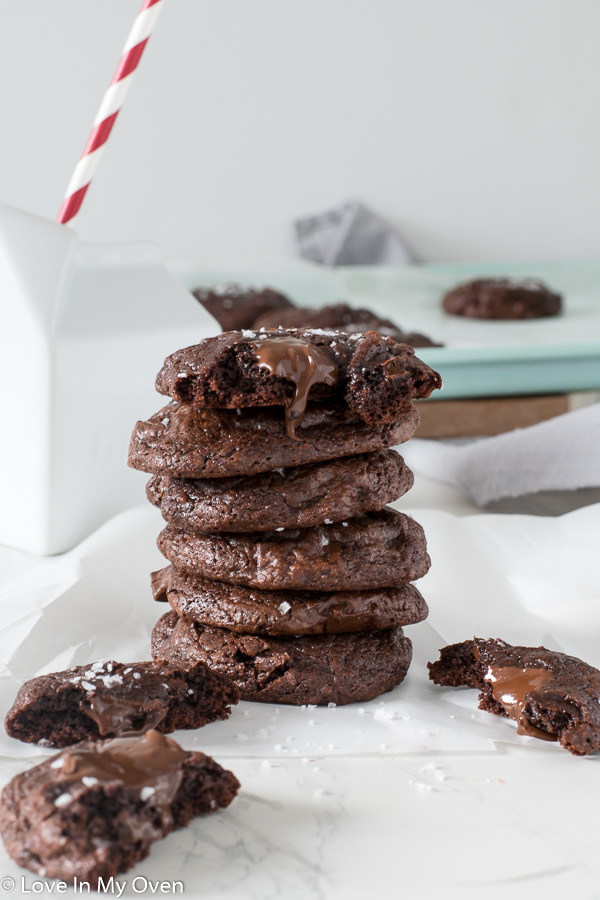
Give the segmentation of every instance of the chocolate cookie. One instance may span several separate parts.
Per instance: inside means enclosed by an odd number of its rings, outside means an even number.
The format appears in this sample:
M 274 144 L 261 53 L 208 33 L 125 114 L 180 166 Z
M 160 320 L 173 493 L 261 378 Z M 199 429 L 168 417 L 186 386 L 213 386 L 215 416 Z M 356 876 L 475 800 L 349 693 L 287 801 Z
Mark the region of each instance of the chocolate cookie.
M 406 493 L 413 485 L 413 475 L 396 451 L 387 450 L 248 476 L 228 478 L 192 479 L 153 477 L 147 487 L 148 500 L 160 507 L 165 520 L 176 527 L 190 532 L 209 532 L 230 531 L 241 532 L 306 527 L 321 523 L 326 519 L 339 521 L 379 509 Z
M 405 332 L 390 320 L 380 318 L 372 311 L 364 308 L 356 309 L 343 303 L 339 303 L 318 308 L 292 307 L 286 309 L 272 310 L 262 314 L 252 325 L 254 330 L 283 328 L 288 329 L 331 329 L 337 332 L 350 333 L 358 333 L 373 331 L 414 347 L 436 346 L 429 338 L 422 334 Z
M 491 278 L 489 279 L 477 279 L 457 286 L 447 293 L 442 300 L 443 309 L 450 314 L 477 318 L 507 320 L 540 318 L 560 314 L 563 297 L 552 291 L 540 281 L 534 279 L 516 280 L 504 278 Z
M 398 588 L 383 588 L 371 591 L 304 592 L 300 591 L 266 591 L 213 581 L 197 576 L 190 576 L 169 567 L 154 575 L 155 600 L 168 600 L 172 608 L 180 617 L 206 625 L 221 627 L 237 633 L 291 636 L 296 635 L 338 634 L 351 632 L 383 630 L 419 622 L 427 617 L 428 609 L 424 599 L 414 585 L 408 584 Z
M 412 646 L 400 628 L 362 633 L 291 638 L 239 635 L 227 630 L 205 626 L 179 618 L 171 611 L 159 620 L 152 634 L 152 655 L 157 658 L 166 658 L 186 665 L 199 659 L 237 683 L 242 699 L 295 705 L 364 702 L 390 690 L 404 679 L 411 660 Z
M 600 671 L 576 658 L 543 647 L 531 648 L 511 645 L 499 640 L 475 639 L 442 648 L 439 661 L 428 664 L 430 678 L 437 684 L 456 686 L 463 685 L 480 689 L 479 708 L 517 721 L 519 733 L 549 740 L 556 740 L 574 755 L 583 756 L 600 750 Z
M 111 661 L 104 661 L 34 678 L 23 685 L 5 719 L 5 729 L 11 737 L 27 742 L 63 747 L 87 739 L 94 740 L 139 732 L 152 728 L 166 734 L 182 728 L 195 729 L 215 720 L 227 718 L 231 711 L 230 706 L 238 701 L 237 689 L 230 683 L 203 665 L 183 669 L 163 661 L 126 664 Z
M 349 413 L 368 424 L 392 423 L 410 412 L 413 399 L 424 399 L 441 386 L 441 377 L 415 356 L 413 348 L 373 332 L 351 335 L 316 329 L 261 332 L 239 331 L 223 334 L 177 352 L 168 357 L 156 380 L 156 390 L 184 403 L 190 403 L 198 408 L 235 408 L 285 406 L 288 431 L 292 437 L 309 401 L 328 401 L 347 406 Z
M 20 865 L 43 877 L 60 879 L 71 884 L 86 882 L 95 890 L 121 872 L 126 871 L 148 855 L 153 842 L 186 825 L 197 815 L 210 813 L 231 803 L 239 787 L 238 779 L 208 756 L 183 750 L 176 742 L 153 730 L 143 737 L 119 738 L 98 743 L 86 742 L 78 744 L 15 776 L 3 790 L 0 802 L 0 830 L 9 855 Z
M 349 591 L 402 585 L 425 575 L 430 565 L 423 529 L 413 519 L 390 508 L 342 522 L 302 529 L 247 533 L 190 534 L 168 525 L 160 534 L 157 543 L 164 556 L 179 569 L 211 579 L 270 590 L 284 589 L 316 591 Z
M 268 287 L 256 289 L 233 283 L 219 284 L 210 289 L 198 288 L 192 292 L 196 298 L 218 322 L 224 332 L 250 327 L 256 318 L 267 311 L 283 309 L 294 307 L 291 301 L 284 295 Z
M 146 422 L 138 422 L 132 436 L 129 452 L 129 466 L 149 473 L 194 478 L 247 475 L 377 450 L 402 443 L 410 438 L 419 424 L 418 412 L 413 407 L 408 414 L 393 424 L 368 425 L 338 410 L 316 406 L 307 410 L 297 427 L 295 439 L 287 435 L 283 408 L 273 408 L 234 410 L 197 410 L 186 404 L 170 403 Z

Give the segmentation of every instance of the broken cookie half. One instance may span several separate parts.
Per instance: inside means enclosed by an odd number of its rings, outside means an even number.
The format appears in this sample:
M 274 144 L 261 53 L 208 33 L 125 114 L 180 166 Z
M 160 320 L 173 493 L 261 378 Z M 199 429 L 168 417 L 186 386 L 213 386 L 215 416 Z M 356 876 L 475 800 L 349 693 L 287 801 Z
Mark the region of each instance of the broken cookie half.
M 600 671 L 577 658 L 541 647 L 533 648 L 510 645 L 499 639 L 474 639 L 447 646 L 440 651 L 440 659 L 428 665 L 430 679 L 437 684 L 449 686 L 466 686 L 480 689 L 479 708 L 500 716 L 513 718 L 517 723 L 518 733 L 556 742 L 575 755 L 582 756 L 600 751 Z

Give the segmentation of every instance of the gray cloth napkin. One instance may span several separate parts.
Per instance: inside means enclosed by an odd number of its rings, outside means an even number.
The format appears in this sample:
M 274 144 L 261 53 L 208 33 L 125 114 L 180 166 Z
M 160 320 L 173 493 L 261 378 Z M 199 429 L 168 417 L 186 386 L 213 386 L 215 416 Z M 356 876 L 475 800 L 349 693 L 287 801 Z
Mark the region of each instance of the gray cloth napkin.
M 526 428 L 460 445 L 455 445 L 433 440 L 414 439 L 398 448 L 408 464 L 416 473 L 457 487 L 465 491 L 478 506 L 485 506 L 494 502 L 544 492 L 578 492 L 584 489 L 600 489 L 600 403 L 596 403 Z M 595 502 L 593 493 L 588 502 Z
M 293 224 L 301 255 L 305 258 L 318 263 L 333 266 L 404 264 L 415 262 L 416 258 L 404 239 L 396 230 L 359 201 L 351 201 L 338 208 L 298 220 Z

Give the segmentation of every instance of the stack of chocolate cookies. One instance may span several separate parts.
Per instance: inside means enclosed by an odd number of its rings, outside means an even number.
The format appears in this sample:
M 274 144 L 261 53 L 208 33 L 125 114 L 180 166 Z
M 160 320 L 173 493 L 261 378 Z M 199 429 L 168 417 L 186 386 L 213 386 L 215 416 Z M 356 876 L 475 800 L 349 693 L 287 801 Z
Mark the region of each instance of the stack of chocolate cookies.
M 283 330 L 227 332 L 169 356 L 157 378 L 157 390 L 173 400 L 150 420 L 136 424 L 130 447 L 129 465 L 152 474 L 146 493 L 168 522 L 157 543 L 171 565 L 152 576 L 155 599 L 168 601 L 172 610 L 161 617 L 153 632 L 153 657 L 188 666 L 200 661 L 235 681 L 242 699 L 295 704 L 337 704 L 369 700 L 401 683 L 409 667 L 412 647 L 402 628 L 427 617 L 427 604 L 411 582 L 424 575 L 430 566 L 423 530 L 411 518 L 386 506 L 412 487 L 412 475 L 392 446 L 410 439 L 419 422 L 413 400 L 425 398 L 441 384 L 439 376 L 414 355 L 413 348 L 373 332 L 348 335 L 327 330 Z

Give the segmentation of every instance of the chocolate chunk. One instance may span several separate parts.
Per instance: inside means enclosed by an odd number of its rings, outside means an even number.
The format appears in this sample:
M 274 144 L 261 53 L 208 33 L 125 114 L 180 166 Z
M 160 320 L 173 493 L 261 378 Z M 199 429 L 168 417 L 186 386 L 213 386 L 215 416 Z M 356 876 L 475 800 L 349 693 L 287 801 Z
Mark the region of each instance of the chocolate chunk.
M 227 718 L 231 711 L 230 706 L 239 700 L 235 686 L 203 665 L 186 669 L 161 661 L 125 664 L 112 661 L 103 661 L 37 677 L 27 682 L 21 687 L 5 721 L 6 732 L 12 737 L 30 743 L 43 742 L 60 748 L 86 739 L 95 740 L 120 735 L 138 733 L 152 728 L 166 734 L 179 729 L 195 729 L 215 720 Z
M 412 646 L 400 628 L 362 633 L 291 638 L 244 635 L 187 621 L 170 612 L 160 619 L 154 629 L 152 639 L 152 655 L 185 664 L 201 660 L 236 683 L 244 700 L 283 703 L 294 705 L 363 702 L 390 690 L 404 679 L 411 660 Z
M 335 634 L 364 631 L 382 630 L 415 623 L 424 620 L 428 613 L 427 604 L 415 586 L 409 584 L 396 588 L 382 588 L 374 590 L 321 592 L 317 591 L 267 591 L 214 581 L 198 576 L 190 576 L 169 566 L 162 573 L 163 590 L 154 596 L 156 600 L 168 600 L 173 610 L 181 617 L 201 624 L 225 628 L 236 633 L 290 636 L 295 635 Z
M 287 589 L 328 591 L 400 586 L 425 575 L 430 565 L 423 529 L 413 519 L 389 508 L 344 522 L 291 530 L 248 533 L 190 534 L 168 525 L 158 537 L 158 547 L 168 560 L 181 570 L 219 581 L 256 587 L 268 590 Z
M 267 287 L 258 289 L 232 283 L 225 283 L 209 289 L 197 288 L 192 292 L 196 298 L 218 322 L 223 331 L 249 328 L 256 318 L 267 311 L 285 309 L 293 307 L 291 300 L 279 292 Z
M 457 286 L 447 293 L 442 300 L 443 309 L 450 314 L 477 318 L 506 320 L 519 319 L 528 319 L 552 316 L 559 314 L 562 306 L 562 297 L 536 279 L 514 280 L 503 278 L 477 279 Z
M 549 740 L 556 740 L 573 754 L 583 756 L 600 750 L 600 671 L 576 658 L 543 647 L 531 648 L 511 645 L 499 640 L 476 639 L 442 648 L 439 661 L 428 664 L 430 678 L 437 684 L 455 686 L 464 685 L 480 689 L 479 708 L 500 716 L 511 717 L 517 721 L 519 733 Z
M 234 775 L 203 754 L 184 751 L 176 742 L 152 730 L 143 737 L 119 738 L 98 743 L 83 742 L 14 777 L 4 789 L 0 801 L 0 831 L 9 854 L 20 865 L 44 877 L 57 878 L 72 884 L 75 880 L 88 882 L 93 889 L 147 857 L 153 842 L 186 825 L 197 815 L 207 814 L 230 805 L 240 785 Z
M 189 532 L 254 531 L 304 527 L 320 524 L 326 519 L 340 521 L 379 509 L 403 495 L 413 484 L 413 475 L 396 451 L 386 450 L 248 476 L 227 478 L 195 479 L 169 478 L 154 475 L 147 487 L 148 500 L 159 507 L 166 521 L 178 528 Z
M 416 357 L 411 347 L 371 331 L 363 334 L 347 335 L 317 329 L 261 332 L 233 332 L 206 339 L 199 344 L 179 351 L 168 357 L 156 380 L 157 391 L 200 408 L 240 408 L 270 406 L 283 406 L 286 410 L 288 431 L 292 437 L 309 401 L 329 401 L 346 404 L 349 412 L 367 424 L 392 423 L 410 412 L 413 400 L 427 398 L 434 389 L 441 387 L 441 377 Z
M 286 433 L 284 411 L 280 408 L 225 410 L 197 410 L 186 404 L 171 403 L 145 422 L 138 422 L 132 436 L 129 453 L 129 466 L 149 473 L 193 478 L 247 475 L 377 450 L 402 443 L 411 437 L 418 425 L 418 413 L 414 407 L 394 424 L 367 425 L 342 411 L 316 406 L 308 409 L 295 431 L 296 440 Z
M 263 313 L 252 325 L 254 330 L 283 328 L 288 329 L 322 329 L 351 334 L 373 331 L 414 347 L 440 346 L 424 335 L 413 332 L 405 332 L 390 320 L 381 318 L 369 309 L 351 307 L 343 303 L 338 303 L 317 308 L 297 307 L 283 308 Z

